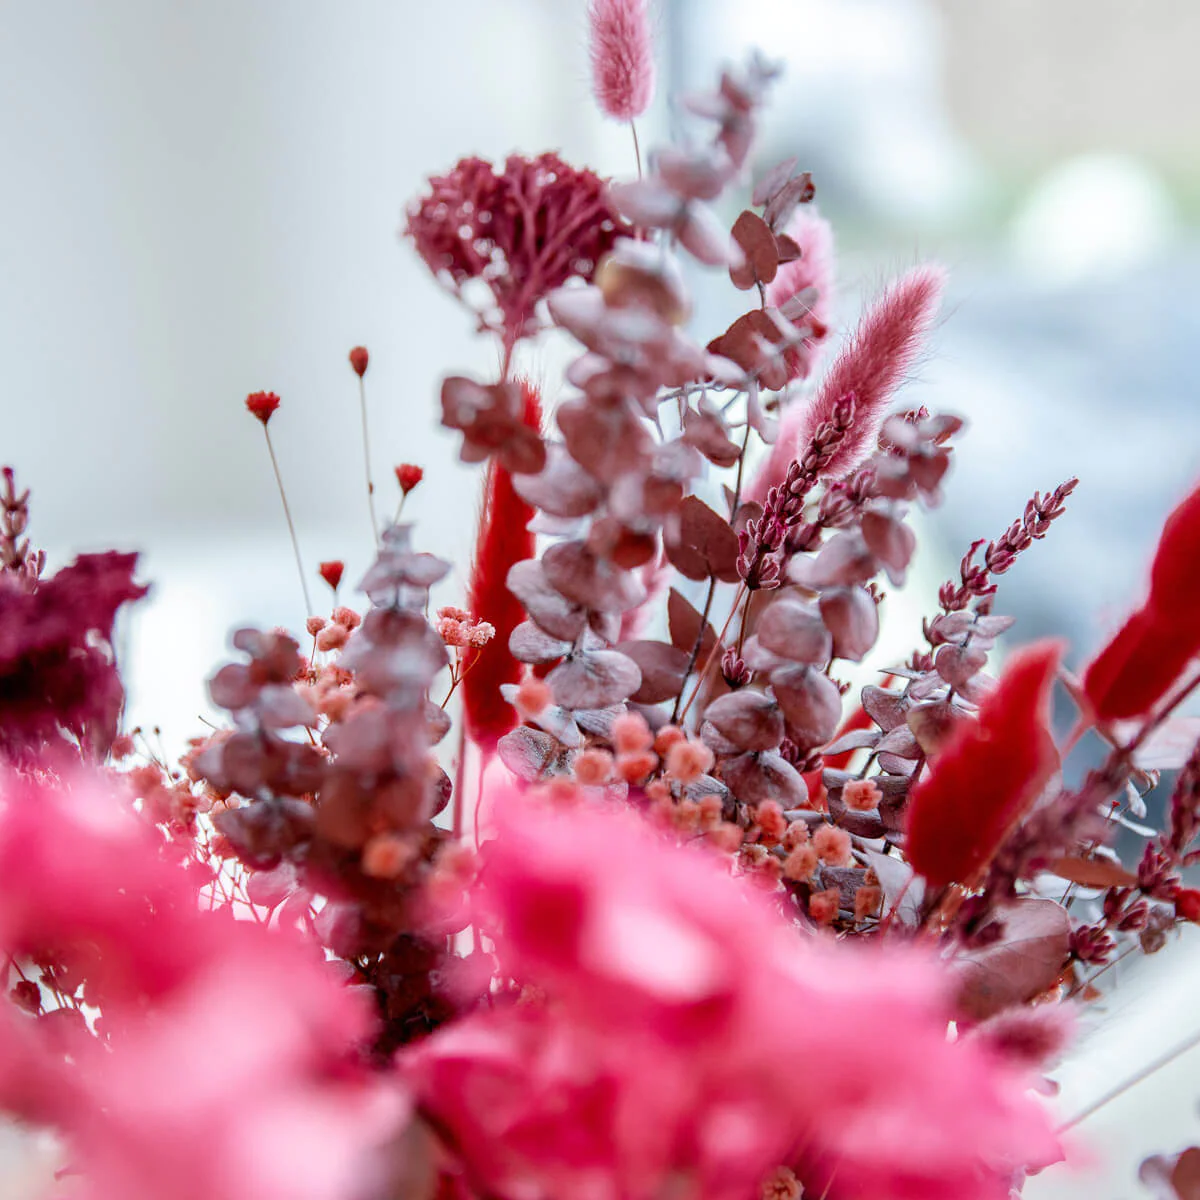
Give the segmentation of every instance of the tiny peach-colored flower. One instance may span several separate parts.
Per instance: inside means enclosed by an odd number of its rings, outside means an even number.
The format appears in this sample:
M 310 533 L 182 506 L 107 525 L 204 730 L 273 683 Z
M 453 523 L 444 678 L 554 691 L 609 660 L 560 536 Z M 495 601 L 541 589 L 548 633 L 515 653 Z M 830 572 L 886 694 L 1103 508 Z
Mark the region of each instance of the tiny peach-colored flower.
M 667 774 L 682 784 L 694 783 L 713 766 L 713 755 L 711 750 L 701 742 L 693 740 L 675 742 L 667 752 L 666 763 Z
M 523 680 L 518 686 L 513 705 L 524 718 L 533 718 L 545 711 L 553 702 L 551 687 L 542 680 L 531 676 Z
M 759 832 L 759 839 L 763 844 L 772 845 L 780 843 L 788 828 L 788 822 L 781 806 L 776 801 L 768 800 L 758 805 L 754 811 L 754 816 Z
M 395 833 L 384 833 L 371 838 L 363 847 L 361 863 L 364 874 L 376 878 L 389 879 L 398 877 L 415 857 L 416 849 L 409 840 Z
M 781 1166 L 764 1180 L 761 1191 L 761 1200 L 802 1200 L 803 1194 L 803 1188 L 793 1171 L 785 1166 Z
M 610 781 L 612 777 L 614 764 L 613 756 L 606 750 L 593 748 L 581 752 L 574 761 L 574 773 L 576 781 L 581 785 L 593 787 L 602 786 Z
M 856 920 L 861 921 L 879 912 L 882 899 L 882 891 L 880 887 L 872 885 L 863 885 L 856 890 L 854 908 Z
M 313 615 L 307 618 L 306 623 L 306 629 L 309 634 L 314 636 L 320 633 L 325 627 L 327 622 L 323 617 Z
M 316 636 L 316 645 L 318 650 L 325 652 L 341 648 L 347 642 L 348 632 L 345 627 L 339 624 L 333 624 L 322 629 Z
M 783 872 L 786 878 L 798 882 L 803 882 L 809 879 L 815 870 L 818 863 L 818 853 L 812 844 L 807 843 L 798 846 L 789 853 L 784 863 Z
M 837 888 L 832 888 L 812 894 L 809 899 L 809 914 L 814 921 L 823 925 L 832 923 L 837 916 L 839 904 L 839 893 Z
M 782 840 L 784 850 L 790 852 L 800 846 L 808 843 L 810 839 L 809 831 L 806 823 L 800 819 L 790 824 Z
M 832 866 L 848 866 L 852 860 L 850 835 L 845 831 L 832 825 L 823 824 L 812 835 L 812 844 L 822 862 Z
M 660 728 L 656 733 L 653 746 L 654 750 L 661 756 L 665 756 L 672 746 L 684 740 L 686 735 L 677 725 L 669 724 Z
M 485 621 L 477 621 L 465 627 L 465 633 L 468 645 L 474 648 L 482 647 L 494 637 L 496 632 L 494 625 Z
M 741 846 L 744 836 L 743 830 L 738 826 L 729 822 L 722 822 L 707 832 L 708 841 L 718 849 L 731 854 L 736 853 Z
M 357 628 L 361 623 L 361 616 L 353 610 L 344 606 L 337 606 L 331 614 L 333 621 L 351 631 Z
M 851 779 L 844 785 L 842 795 L 846 808 L 858 812 L 868 812 L 877 808 L 882 793 L 874 781 L 867 779 Z
M 642 784 L 657 767 L 659 762 L 658 757 L 651 752 L 644 750 L 620 753 L 616 761 L 616 772 L 624 782 L 635 785 Z
M 634 753 L 648 750 L 653 746 L 654 737 L 645 719 L 640 713 L 626 712 L 617 717 L 613 722 L 612 731 L 613 744 L 619 753 Z

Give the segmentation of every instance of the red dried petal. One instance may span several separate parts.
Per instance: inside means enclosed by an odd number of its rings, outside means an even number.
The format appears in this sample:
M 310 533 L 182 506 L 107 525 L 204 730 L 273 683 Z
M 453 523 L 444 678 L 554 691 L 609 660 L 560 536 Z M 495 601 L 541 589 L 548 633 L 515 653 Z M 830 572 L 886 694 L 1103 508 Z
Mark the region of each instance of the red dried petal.
M 248 395 L 245 402 L 248 411 L 266 426 L 271 417 L 280 405 L 280 399 L 278 395 L 272 392 L 263 391 Z
M 1040 641 L 1014 654 L 999 682 L 982 703 L 976 722 L 964 721 L 934 761 L 931 772 L 914 785 L 908 801 L 906 855 L 916 871 L 935 885 L 970 881 L 991 858 L 1009 830 L 1032 804 L 1057 766 L 1058 759 L 1048 725 L 1050 691 L 1058 666 L 1061 645 L 1054 641 Z

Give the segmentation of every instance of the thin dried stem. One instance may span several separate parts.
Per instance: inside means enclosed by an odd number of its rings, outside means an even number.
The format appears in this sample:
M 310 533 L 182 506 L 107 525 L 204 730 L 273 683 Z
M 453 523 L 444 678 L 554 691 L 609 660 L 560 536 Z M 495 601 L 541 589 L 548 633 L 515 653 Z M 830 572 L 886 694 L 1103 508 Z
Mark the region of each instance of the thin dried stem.
M 1200 1044 L 1200 1029 L 1185 1040 L 1138 1071 L 1079 1112 L 1072 1118 L 1057 1128 L 1056 1133 L 1062 1134 L 1077 1126 L 1102 1108 Z
M 271 463 L 274 471 L 291 540 L 303 595 L 306 617 L 312 615 L 314 611 L 312 606 L 296 533 L 279 467 L 267 426 L 264 422 L 263 428 Z
M 380 547 L 380 537 L 374 502 L 374 488 L 371 471 L 370 459 L 368 417 L 365 396 L 365 383 L 361 374 L 358 379 L 362 433 L 364 466 L 371 526 L 376 549 Z

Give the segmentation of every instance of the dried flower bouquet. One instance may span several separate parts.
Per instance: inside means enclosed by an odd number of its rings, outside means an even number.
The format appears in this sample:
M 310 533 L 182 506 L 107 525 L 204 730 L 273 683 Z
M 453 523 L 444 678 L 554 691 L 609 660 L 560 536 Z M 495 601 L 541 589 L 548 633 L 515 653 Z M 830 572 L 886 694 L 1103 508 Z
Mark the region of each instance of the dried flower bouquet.
M 1130 952 L 1158 953 L 1200 909 L 1181 873 L 1200 857 L 1200 752 L 1175 710 L 1199 682 L 1200 489 L 1166 519 L 1143 603 L 1077 679 L 1054 641 L 1017 648 L 994 679 L 988 656 L 1013 622 L 995 609 L 999 577 L 1060 518 L 1076 479 L 1033 497 L 1007 531 L 969 547 L 905 663 L 873 658 L 887 587 L 902 587 L 916 543 L 907 515 L 938 502 L 960 419 L 892 405 L 938 306 L 942 272 L 921 266 L 883 290 L 850 336 L 831 349 L 832 235 L 794 161 L 761 175 L 729 231 L 711 205 L 748 181 L 755 122 L 776 70 L 756 57 L 686 105 L 703 137 L 650 153 L 633 182 L 608 182 L 553 155 L 459 161 L 410 206 L 405 237 L 499 349 L 496 378 L 445 377 L 439 407 L 464 461 L 484 467 L 485 497 L 468 593 L 430 614 L 431 592 L 450 570 L 399 517 L 424 468 L 400 464 L 397 521 L 379 524 L 367 433 L 368 350 L 355 347 L 369 511 L 379 553 L 345 604 L 342 562 L 321 562 L 318 607 L 292 531 L 308 617 L 305 635 L 242 628 L 209 690 L 228 720 L 172 765 L 121 724 L 123 693 L 112 650 L 117 611 L 144 595 L 133 554 L 85 555 L 50 575 L 26 536 L 30 500 L 6 468 L 0 498 L 0 930 L 8 999 L 0 1007 L 0 1104 L 13 1118 L 57 1131 L 73 1193 L 97 1200 L 529 1200 L 1002 1199 L 1070 1149 L 1037 1093 L 1108 966 Z M 594 94 L 605 113 L 632 126 L 654 94 L 653 54 L 643 0 L 592 0 Z M 691 306 L 681 259 L 726 275 L 748 310 L 703 346 L 685 330 Z M 1178 768 L 1164 825 L 1128 863 L 1107 846 L 1165 769 Z M 578 345 L 560 397 L 520 374 L 523 347 L 551 326 Z M 1199 1149 L 1147 1161 L 1146 1182 L 1167 1196 L 1195 1197 Z M 1086 735 L 1108 744 L 1102 763 L 1073 786 L 1062 763 Z M 1077 729 L 1057 743 L 1048 719 L 1055 687 L 1075 702 Z M 246 398 L 281 478 L 269 435 L 281 398 L 263 391 Z M 839 672 L 866 661 L 879 682 L 853 689 Z

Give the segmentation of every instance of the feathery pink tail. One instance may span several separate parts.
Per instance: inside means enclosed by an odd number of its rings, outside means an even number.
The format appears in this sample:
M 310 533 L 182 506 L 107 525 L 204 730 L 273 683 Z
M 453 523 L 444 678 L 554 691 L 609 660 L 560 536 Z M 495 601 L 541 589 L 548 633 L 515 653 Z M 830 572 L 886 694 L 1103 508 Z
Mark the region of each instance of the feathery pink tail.
M 590 32 L 590 51 L 593 79 L 593 91 L 598 105 L 605 114 L 622 121 L 630 121 L 644 112 L 653 98 L 655 81 L 652 41 L 645 0 L 593 0 L 589 9 Z
M 808 402 L 793 404 L 784 414 L 777 439 L 767 460 L 746 490 L 746 499 L 762 502 L 770 488 L 782 482 L 790 465 L 810 442 L 814 430 L 831 416 L 836 403 L 851 393 L 856 398 L 853 424 L 824 472 L 828 477 L 843 478 L 873 452 L 890 398 L 914 361 L 931 324 L 944 286 L 945 272 L 936 266 L 922 266 L 901 277 L 885 290 L 863 316 L 858 327 L 832 365 L 815 396 Z

